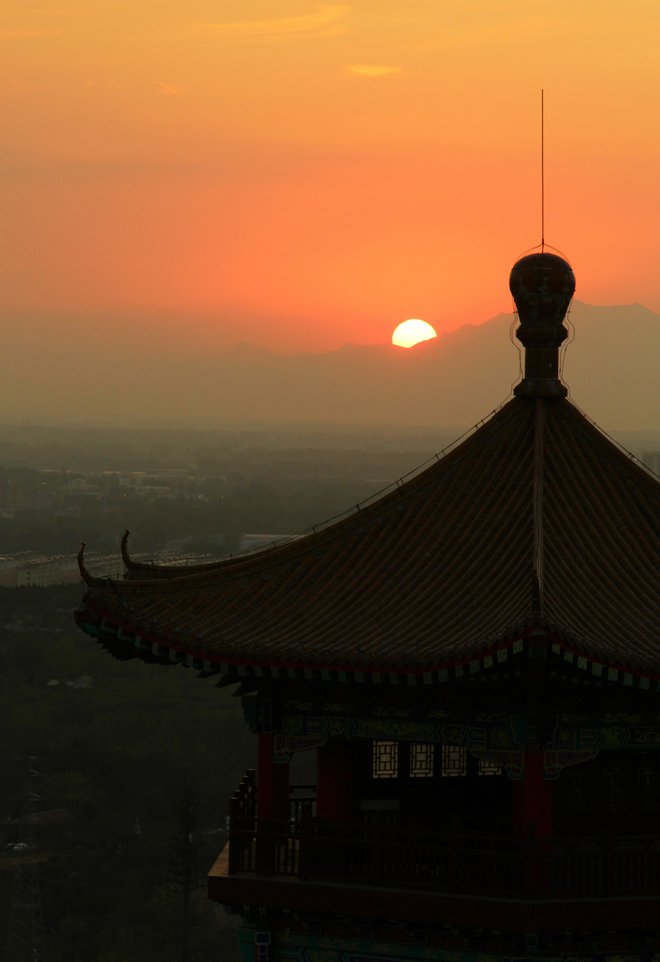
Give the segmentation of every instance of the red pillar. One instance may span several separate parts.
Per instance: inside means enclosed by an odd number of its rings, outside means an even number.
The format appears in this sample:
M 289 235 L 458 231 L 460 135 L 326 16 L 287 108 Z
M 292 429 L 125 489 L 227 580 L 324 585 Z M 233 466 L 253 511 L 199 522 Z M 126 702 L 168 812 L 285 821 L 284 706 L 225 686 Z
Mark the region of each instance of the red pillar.
M 549 841 L 553 834 L 553 781 L 544 779 L 544 753 L 540 751 L 525 751 L 524 756 L 523 779 L 515 783 L 514 796 L 514 832 L 525 840 L 531 835 L 538 841 Z
M 280 873 L 282 869 L 282 854 L 287 850 L 287 838 L 289 830 L 289 764 L 274 762 L 274 734 L 260 733 L 258 743 L 257 772 L 257 795 L 256 804 L 257 826 L 255 864 L 256 871 L 263 874 Z
M 276 763 L 273 758 L 274 740 L 273 734 L 260 733 L 258 743 L 257 776 L 257 801 L 256 808 L 258 821 L 263 820 L 288 822 L 289 816 L 289 763 Z
M 516 821 L 514 828 L 523 842 L 521 867 L 522 873 L 521 879 L 526 893 L 540 895 L 547 891 L 552 875 L 553 849 L 552 845 L 553 827 L 553 781 L 544 779 L 544 753 L 540 751 L 525 751 L 524 757 L 523 781 L 516 783 L 514 802 L 514 817 Z
M 353 744 L 345 739 L 336 739 L 319 748 L 317 752 L 317 814 L 319 818 L 334 822 L 351 822 L 355 820 L 354 801 L 354 755 Z

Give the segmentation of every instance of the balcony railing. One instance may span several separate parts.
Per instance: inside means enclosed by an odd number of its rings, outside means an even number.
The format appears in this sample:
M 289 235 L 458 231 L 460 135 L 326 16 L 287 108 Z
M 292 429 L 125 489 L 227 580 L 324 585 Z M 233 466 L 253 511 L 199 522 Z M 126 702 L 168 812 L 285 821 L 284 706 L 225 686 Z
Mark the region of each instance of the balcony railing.
M 614 898 L 656 895 L 660 889 L 660 835 L 558 838 L 548 842 L 457 831 L 436 832 L 372 824 L 335 824 L 314 818 L 311 797 L 292 799 L 291 818 L 286 822 L 261 822 L 257 826 L 254 814 L 254 779 L 246 781 L 232 802 L 229 826 L 229 873 L 293 877 L 303 880 L 351 882 L 395 888 L 415 888 L 449 893 L 531 898 Z

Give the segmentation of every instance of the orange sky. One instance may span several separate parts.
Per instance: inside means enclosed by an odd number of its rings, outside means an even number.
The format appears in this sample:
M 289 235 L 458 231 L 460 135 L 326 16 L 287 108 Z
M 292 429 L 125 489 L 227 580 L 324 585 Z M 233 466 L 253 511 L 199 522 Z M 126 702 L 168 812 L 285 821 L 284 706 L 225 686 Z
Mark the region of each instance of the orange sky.
M 656 0 L 357 0 L 345 3 L 281 0 L 3 0 L 0 24 L 0 200 L 3 224 L 0 260 L 0 320 L 8 337 L 21 317 L 38 315 L 44 331 L 74 336 L 83 319 L 105 318 L 118 342 L 159 336 L 162 346 L 229 346 L 243 339 L 284 352 L 388 341 L 394 326 L 406 317 L 423 317 L 441 331 L 512 309 L 506 281 L 513 260 L 540 241 L 540 89 L 546 92 L 546 240 L 568 256 L 576 271 L 579 299 L 593 303 L 640 302 L 660 313 L 658 222 L 660 218 L 660 3 Z

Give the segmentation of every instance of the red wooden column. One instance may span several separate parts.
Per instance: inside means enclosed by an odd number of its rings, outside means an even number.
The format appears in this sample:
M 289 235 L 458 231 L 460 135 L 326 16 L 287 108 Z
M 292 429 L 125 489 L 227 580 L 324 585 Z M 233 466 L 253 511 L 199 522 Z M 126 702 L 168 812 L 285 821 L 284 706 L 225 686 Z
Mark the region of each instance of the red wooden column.
M 255 867 L 257 872 L 268 873 L 281 871 L 278 861 L 278 853 L 286 849 L 286 837 L 289 827 L 289 764 L 274 762 L 274 735 L 269 733 L 260 733 L 258 739 L 256 816 L 257 824 Z
M 530 894 L 542 894 L 547 890 L 552 874 L 551 869 L 553 825 L 553 781 L 544 779 L 544 752 L 536 750 L 524 752 L 524 766 L 522 781 L 516 783 L 514 795 L 514 829 L 523 842 L 521 867 L 523 880 L 526 892 Z
M 544 779 L 544 753 L 540 751 L 525 751 L 524 756 L 524 766 L 522 780 L 515 783 L 514 796 L 514 832 L 525 840 L 532 836 L 538 841 L 550 842 L 553 835 L 553 781 Z
M 257 820 L 289 822 L 289 763 L 275 763 L 274 758 L 274 735 L 269 733 L 260 733 L 258 737 L 257 782 L 257 799 L 256 808 Z
M 355 820 L 354 747 L 348 739 L 336 739 L 317 749 L 317 794 L 316 811 L 319 818 L 334 822 L 351 822 Z

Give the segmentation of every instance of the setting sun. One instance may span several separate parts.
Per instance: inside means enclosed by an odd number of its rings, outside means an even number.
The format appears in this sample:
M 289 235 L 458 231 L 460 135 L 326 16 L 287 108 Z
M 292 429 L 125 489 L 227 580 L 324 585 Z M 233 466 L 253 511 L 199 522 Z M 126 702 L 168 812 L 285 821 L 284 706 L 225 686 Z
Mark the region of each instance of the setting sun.
M 434 327 L 422 319 L 408 319 L 397 326 L 392 335 L 392 344 L 399 347 L 408 348 L 412 347 L 421 342 L 438 337 Z

